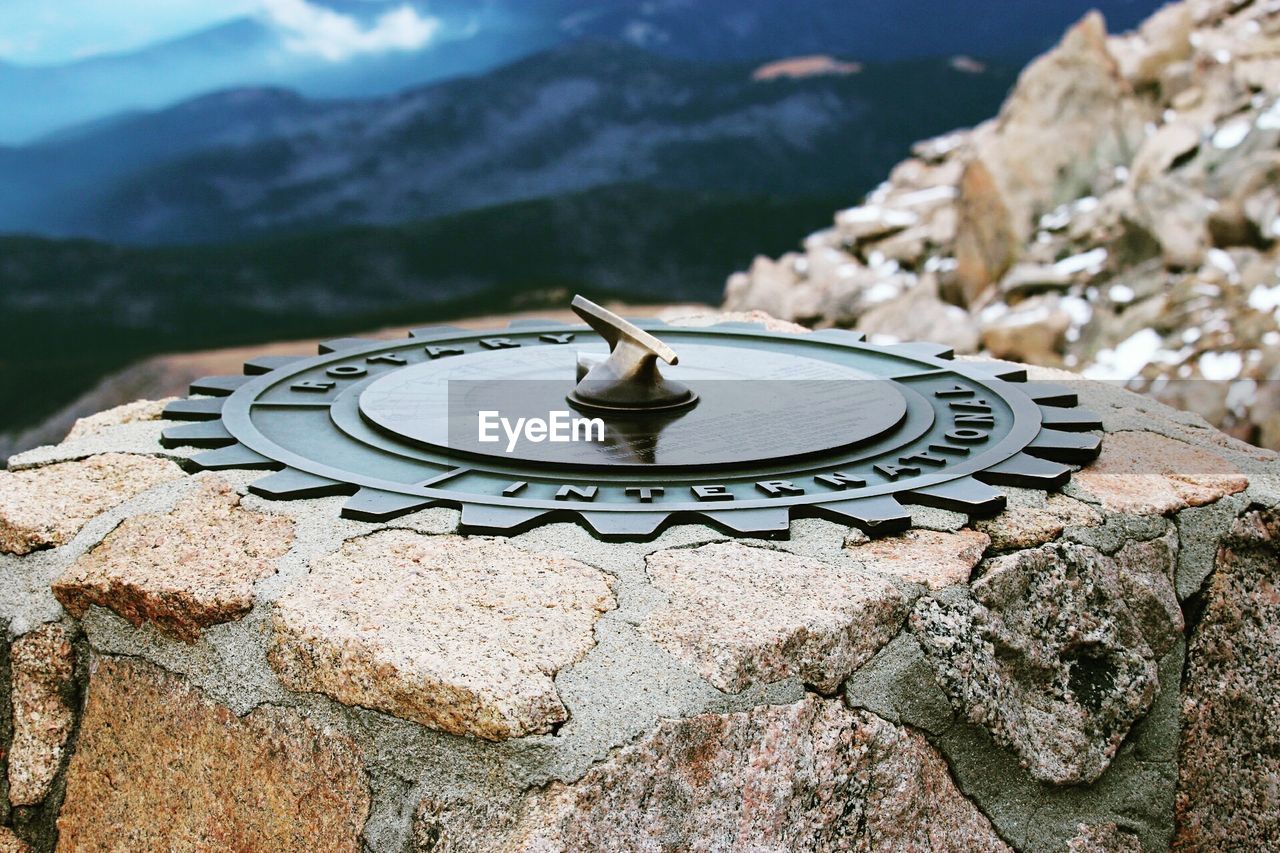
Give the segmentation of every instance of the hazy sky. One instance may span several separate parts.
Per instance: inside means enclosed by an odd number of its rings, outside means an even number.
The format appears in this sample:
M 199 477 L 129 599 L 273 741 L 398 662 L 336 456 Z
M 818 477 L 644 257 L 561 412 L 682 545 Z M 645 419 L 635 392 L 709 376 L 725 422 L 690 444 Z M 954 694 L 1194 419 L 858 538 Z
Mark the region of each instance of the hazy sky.
M 386 3 L 388 11 L 370 25 L 363 25 L 351 18 L 302 0 L 53 0 L 0 0 L 0 60 L 33 65 L 56 64 L 104 53 L 126 51 L 247 14 L 255 14 L 279 28 L 289 49 L 339 61 L 357 53 L 420 48 L 437 32 L 439 22 L 408 7 Z

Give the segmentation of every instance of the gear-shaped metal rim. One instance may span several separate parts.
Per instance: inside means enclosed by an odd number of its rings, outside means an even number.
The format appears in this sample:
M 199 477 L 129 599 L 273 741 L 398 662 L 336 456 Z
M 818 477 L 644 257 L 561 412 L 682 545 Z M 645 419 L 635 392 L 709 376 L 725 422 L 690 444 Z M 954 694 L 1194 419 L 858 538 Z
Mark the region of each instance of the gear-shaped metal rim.
M 250 492 L 271 499 L 297 499 L 349 494 L 341 515 L 358 520 L 381 521 L 432 506 L 459 507 L 463 532 L 510 534 L 550 521 L 569 520 L 582 522 L 604 539 L 647 539 L 676 523 L 707 523 L 735 535 L 784 537 L 792 518 L 816 516 L 855 526 L 875 535 L 901 531 L 911 524 L 904 503 L 931 506 L 978 516 L 1000 512 L 1007 498 L 996 486 L 1015 486 L 1051 490 L 1065 485 L 1074 465 L 1090 462 L 1099 452 L 1100 437 L 1088 433 L 1102 426 L 1095 414 L 1078 408 L 1075 392 L 1058 384 L 1027 381 L 1025 369 L 997 362 L 954 362 L 952 350 L 935 344 L 913 343 L 871 346 L 861 334 L 835 329 L 800 335 L 769 331 L 761 324 L 731 322 L 705 327 L 669 327 L 669 332 L 688 335 L 728 335 L 739 341 L 766 339 L 823 343 L 888 354 L 926 365 L 926 371 L 947 371 L 987 389 L 1015 411 L 1014 425 L 994 446 L 945 471 L 859 489 L 854 497 L 840 492 L 734 501 L 732 506 L 693 503 L 625 504 L 562 503 L 451 491 L 446 483 L 452 472 L 411 484 L 389 484 L 374 477 L 355 476 L 273 444 L 251 423 L 248 413 L 256 395 L 289 375 L 324 365 L 334 357 L 366 356 L 405 346 L 407 342 L 346 338 L 322 343 L 317 356 L 263 356 L 246 361 L 243 376 L 213 376 L 191 383 L 190 394 L 200 396 L 171 403 L 164 411 L 165 418 L 194 422 L 163 431 L 163 445 L 211 448 L 191 460 L 199 469 L 265 469 L 274 471 L 250 485 Z M 411 330 L 409 344 L 442 345 L 462 339 L 491 339 L 502 333 L 437 326 Z M 507 331 L 538 335 L 585 331 L 581 328 L 547 320 L 517 320 Z M 642 327 L 661 330 L 665 323 L 637 320 Z M 557 478 L 563 483 L 582 477 Z

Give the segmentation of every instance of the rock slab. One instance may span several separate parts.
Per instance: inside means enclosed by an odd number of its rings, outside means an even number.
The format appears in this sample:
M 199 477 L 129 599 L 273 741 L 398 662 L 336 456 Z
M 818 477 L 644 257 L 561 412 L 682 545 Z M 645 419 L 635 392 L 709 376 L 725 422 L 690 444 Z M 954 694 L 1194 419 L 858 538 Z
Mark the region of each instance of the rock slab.
M 567 558 L 528 554 L 505 541 L 455 536 L 429 536 L 402 530 L 388 530 L 347 541 L 339 551 L 314 562 L 310 573 L 275 606 L 270 661 L 285 684 L 295 690 L 325 693 L 343 704 L 371 707 L 443 731 L 497 740 L 548 730 L 568 717 L 552 682 L 558 671 L 583 657 L 594 644 L 594 623 L 615 606 L 610 575 Z
M 162 632 L 192 643 L 204 628 L 243 617 L 253 607 L 255 582 L 275 572 L 275 561 L 289 550 L 293 541 L 293 522 L 286 518 L 244 510 L 233 487 L 221 477 L 206 474 L 195 477 L 192 490 L 167 514 L 144 514 L 126 520 L 106 537 L 102 543 L 76 561 L 53 585 L 53 592 L 63 606 L 74 615 L 81 618 L 91 604 L 109 608 L 136 625 L 150 623 Z
M 833 692 L 849 673 L 867 660 L 898 631 L 907 613 L 903 595 L 888 581 L 866 572 L 790 553 L 728 541 L 695 548 L 662 550 L 645 558 L 649 580 L 669 598 L 646 618 L 641 629 L 669 653 L 690 664 L 711 684 L 726 692 L 737 693 L 752 685 L 796 676 L 825 693 Z
M 72 698 L 75 657 L 70 639 L 65 629 L 57 623 L 49 623 L 15 640 L 11 650 L 13 738 L 9 753 L 9 800 L 14 805 L 35 805 L 43 801 L 63 760 L 75 713 Z
M 936 678 L 955 710 L 972 723 L 985 727 L 998 742 L 1012 748 L 1035 779 L 1060 785 L 1094 781 L 1105 770 L 1132 725 L 1148 712 L 1159 688 L 1158 661 L 1178 639 L 1184 626 L 1172 585 L 1177 540 L 1170 535 L 1157 540 L 1127 543 L 1114 557 L 1075 543 L 1048 545 L 991 560 L 969 595 L 923 597 L 913 610 L 910 626 L 924 648 Z
M 65 462 L 34 469 L 14 472 L 0 471 L 0 553 L 26 554 L 39 549 L 59 546 L 71 540 L 89 520 L 154 487 L 186 476 L 174 462 L 153 457 L 108 453 L 77 461 Z
M 312 725 L 295 711 L 265 706 L 242 718 L 208 699 L 182 679 L 149 664 L 102 657 L 93 661 L 86 705 L 75 752 L 68 769 L 65 801 L 58 822 L 61 850 L 281 850 L 358 851 L 370 799 L 357 751 L 347 738 Z
M 1184 686 L 1179 783 L 1175 807 L 1177 829 L 1173 846 L 1179 850 L 1272 849 L 1280 845 L 1280 631 L 1280 512 L 1252 512 L 1237 521 L 1228 540 L 1219 551 L 1214 574 L 1209 583 L 1203 615 L 1190 640 Z
M 571 785 L 554 783 L 528 800 L 504 847 L 508 849 L 547 851 L 599 849 L 783 850 L 1008 851 L 983 814 L 959 793 L 941 756 L 920 735 L 868 713 L 849 710 L 843 703 L 811 696 L 797 703 L 729 714 L 704 714 L 686 719 L 660 721 L 655 731 L 622 750 Z M 493 840 L 478 827 L 449 840 L 459 849 L 492 849 Z

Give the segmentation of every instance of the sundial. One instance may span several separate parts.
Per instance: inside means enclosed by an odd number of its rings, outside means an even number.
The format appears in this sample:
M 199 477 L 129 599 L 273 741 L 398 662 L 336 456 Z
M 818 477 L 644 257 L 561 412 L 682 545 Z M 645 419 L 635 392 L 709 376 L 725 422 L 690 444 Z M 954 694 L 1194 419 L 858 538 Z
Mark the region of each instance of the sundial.
M 208 377 L 190 385 L 191 398 L 169 404 L 164 417 L 192 422 L 164 430 L 164 445 L 208 448 L 192 458 L 198 469 L 268 469 L 249 490 L 270 500 L 345 495 L 344 517 L 378 522 L 434 505 L 460 508 L 464 531 L 504 535 L 552 521 L 577 520 L 605 539 L 648 539 L 673 522 L 703 522 L 740 536 L 783 536 L 792 518 L 815 516 L 857 526 L 872 534 L 900 531 L 911 524 L 906 505 L 920 504 L 987 516 L 1005 506 L 1000 486 L 1056 489 L 1099 452 L 1098 416 L 1079 408 L 1070 388 L 1028 380 L 1023 369 L 995 362 L 956 362 L 949 348 L 927 343 L 874 344 L 844 329 L 794 335 L 739 322 L 703 327 L 668 326 L 657 320 L 625 320 L 579 296 L 572 304 L 586 326 L 522 319 L 499 331 L 476 332 L 442 325 L 415 329 L 403 340 L 341 339 L 323 343 L 317 356 L 266 356 L 246 362 L 243 376 Z

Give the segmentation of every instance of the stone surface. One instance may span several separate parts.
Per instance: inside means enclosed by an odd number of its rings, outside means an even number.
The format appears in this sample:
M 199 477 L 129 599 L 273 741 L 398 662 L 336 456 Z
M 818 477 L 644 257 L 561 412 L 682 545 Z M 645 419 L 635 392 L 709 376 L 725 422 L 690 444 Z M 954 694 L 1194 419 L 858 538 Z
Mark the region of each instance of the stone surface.
M 144 421 L 160 420 L 164 407 L 175 399 L 171 397 L 159 400 L 139 400 L 111 408 L 76 420 L 67 434 L 65 440 L 69 441 L 81 439 L 100 434 L 111 427 Z
M 424 535 L 401 530 L 387 530 L 347 541 L 339 551 L 314 561 L 309 574 L 275 604 L 270 661 L 286 685 L 295 690 L 325 693 L 343 704 L 371 707 L 440 730 L 494 740 L 547 731 L 568 717 L 552 682 L 558 671 L 583 657 L 594 645 L 593 627 L 598 617 L 616 606 L 609 575 L 568 558 L 529 554 L 502 540 Z
M 1172 535 L 1146 542 L 1130 542 L 1112 557 L 1075 543 L 1046 546 L 992 559 L 972 589 L 972 598 L 962 594 L 922 598 L 912 611 L 911 626 L 953 707 L 970 722 L 987 728 L 998 742 L 1012 748 L 1035 779 L 1060 784 L 1091 782 L 1102 774 L 1134 722 L 1148 711 L 1158 690 L 1158 660 L 1170 650 L 1184 628 L 1173 587 L 1176 538 Z
M 1254 511 L 1239 520 L 1221 549 L 1205 597 L 1203 614 L 1190 639 L 1183 695 L 1182 759 L 1176 803 L 1177 829 L 1174 847 L 1179 850 L 1271 849 L 1280 846 L 1280 698 L 1280 534 L 1280 513 Z
M 1072 482 L 1077 489 L 1097 499 L 1110 511 L 1137 514 L 1164 514 L 1192 506 L 1204 506 L 1248 487 L 1248 478 L 1233 464 L 1215 452 L 1154 433 L 1127 431 L 1104 435 L 1100 457 L 1073 477 Z
M 4 826 L 0 826 L 0 853 L 30 853 L 31 848 L 14 834 L 12 830 Z
M 867 713 L 848 710 L 841 702 L 809 697 L 798 703 L 731 714 L 705 714 L 686 719 L 661 721 L 655 731 L 621 750 L 573 784 L 554 783 L 525 802 L 519 820 L 504 842 L 508 849 L 535 850 L 638 849 L 766 850 L 1008 851 L 987 820 L 955 787 L 944 761 L 922 736 Z M 478 827 L 449 839 L 454 849 L 492 849 L 494 839 Z
M 37 469 L 14 472 L 0 471 L 0 553 L 25 554 L 35 550 L 65 544 L 91 519 L 156 486 L 185 476 L 176 463 L 158 458 L 109 453 L 78 461 L 60 463 Z
M 354 744 L 344 736 L 325 730 L 288 709 L 264 706 L 241 718 L 208 699 L 182 679 L 147 663 L 103 657 L 92 662 L 88 695 L 75 752 L 68 767 L 65 800 L 57 823 L 62 847 L 75 850 L 270 850 L 360 851 L 360 837 L 371 799 Z
M 1079 825 L 1077 834 L 1067 842 L 1067 853 L 1142 853 L 1142 845 L 1136 835 L 1119 828 L 1114 822 L 1105 824 Z
M 717 689 L 735 694 L 752 685 L 796 676 L 825 694 L 835 690 L 847 675 L 868 659 L 897 632 L 906 614 L 904 598 L 890 582 L 865 572 L 790 553 L 734 542 L 660 551 L 645 558 L 648 578 L 668 598 L 643 621 L 642 630 L 670 654 L 689 663 Z
M 763 308 L 804 323 L 859 327 L 870 333 L 942 341 L 964 351 L 975 330 L 983 351 L 1000 357 L 1066 366 L 1092 378 L 1122 381 L 1178 409 L 1194 411 L 1236 438 L 1280 449 L 1280 288 L 1274 272 L 1280 264 L 1280 65 L 1274 9 L 1264 3 L 1185 1 L 1157 11 L 1139 31 L 1107 37 L 1100 16 L 1091 14 L 1067 32 L 1060 44 L 1028 66 L 994 120 L 920 144 L 858 206 L 835 213 L 831 226 L 805 237 L 799 251 L 756 260 L 749 271 L 731 275 L 725 301 L 736 310 Z
M 978 564 L 991 541 L 985 533 L 972 530 L 962 530 L 952 533 L 916 529 L 900 535 L 865 541 L 856 536 L 853 541 L 846 540 L 846 552 L 865 569 L 878 573 L 895 576 L 910 582 L 923 584 L 932 589 L 968 582 L 972 570 Z
M 293 524 L 289 519 L 244 510 L 233 487 L 218 475 L 202 474 L 193 479 L 192 488 L 169 513 L 140 515 L 126 520 L 93 549 L 75 562 L 53 585 L 53 592 L 63 606 L 76 617 L 82 616 L 91 604 L 108 607 L 138 626 L 146 621 L 163 632 L 190 642 L 206 627 L 240 618 L 253 608 L 255 582 L 275 572 L 276 560 L 288 551 L 293 541 Z
M 44 799 L 62 762 L 74 719 L 72 684 L 75 660 L 73 648 L 65 629 L 57 623 L 49 623 L 15 640 L 11 648 L 13 727 L 13 738 L 8 757 L 9 800 L 14 805 L 36 805 Z
M 1090 527 L 1102 524 L 1102 516 L 1089 505 L 1065 495 L 1018 489 L 1005 489 L 1007 496 L 1006 509 L 994 517 L 976 520 L 974 527 L 990 537 L 990 547 L 998 552 L 1035 547 L 1057 539 L 1067 527 Z

